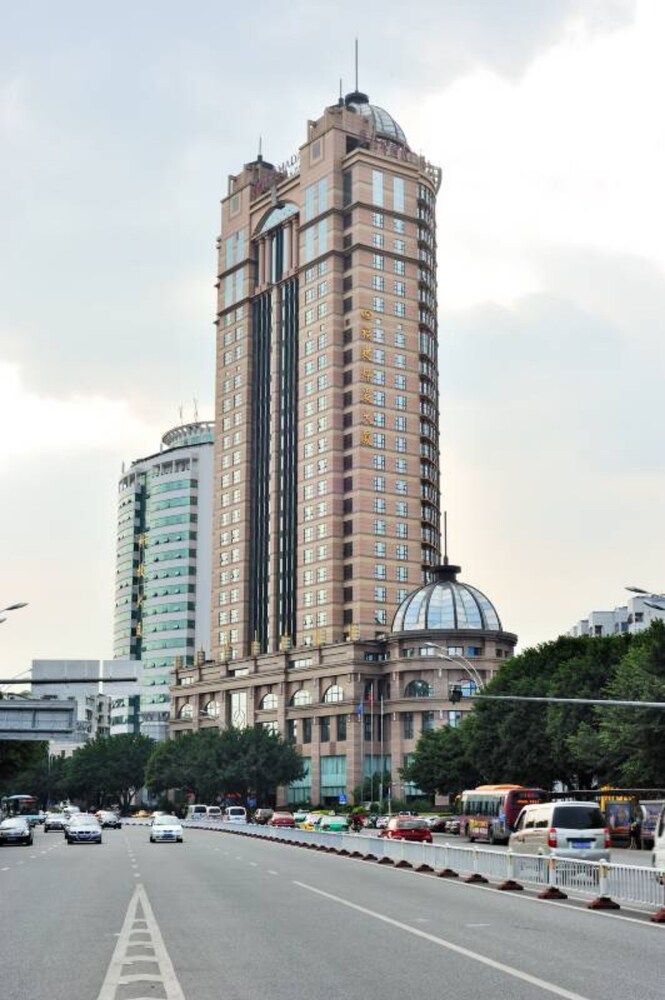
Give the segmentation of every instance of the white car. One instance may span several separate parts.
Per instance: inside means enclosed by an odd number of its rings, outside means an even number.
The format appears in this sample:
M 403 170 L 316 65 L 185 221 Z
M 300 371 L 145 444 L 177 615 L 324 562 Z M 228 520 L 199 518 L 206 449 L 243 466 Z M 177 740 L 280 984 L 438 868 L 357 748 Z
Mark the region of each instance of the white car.
M 181 824 L 177 817 L 170 815 L 160 815 L 154 817 L 150 829 L 150 843 L 165 842 L 183 842 L 183 829 Z

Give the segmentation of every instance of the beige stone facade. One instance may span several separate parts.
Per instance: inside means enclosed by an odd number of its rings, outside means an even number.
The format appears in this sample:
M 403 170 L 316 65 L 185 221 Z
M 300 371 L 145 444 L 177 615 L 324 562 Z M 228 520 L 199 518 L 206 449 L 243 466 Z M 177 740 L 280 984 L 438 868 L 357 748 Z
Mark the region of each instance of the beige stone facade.
M 277 168 L 259 157 L 229 179 L 219 243 L 216 390 L 215 486 L 211 655 L 215 661 L 371 638 L 385 633 L 402 598 L 427 578 L 429 568 L 439 562 L 439 431 L 437 369 L 435 200 L 441 172 L 410 150 L 398 125 L 360 94 L 353 94 L 307 125 L 307 136 L 296 157 Z
M 266 725 L 292 740 L 306 762 L 308 777 L 291 788 L 279 789 L 278 804 L 315 803 L 335 804 L 342 793 L 349 802 L 366 775 L 389 773 L 392 798 L 401 799 L 417 796 L 417 790 L 403 782 L 398 771 L 413 753 L 422 730 L 457 724 L 470 708 L 474 685 L 464 659 L 472 663 L 483 683 L 491 678 L 506 657 L 511 657 L 517 637 L 509 633 L 469 630 L 445 632 L 419 632 L 390 635 L 385 639 L 331 644 L 303 650 L 264 654 L 222 664 L 212 662 L 178 670 L 172 693 L 172 735 L 227 726 Z M 451 688 L 458 684 L 465 695 L 459 703 L 450 702 Z M 432 642 L 445 652 L 450 650 L 449 658 L 441 657 Z M 374 798 L 379 799 L 378 779 Z

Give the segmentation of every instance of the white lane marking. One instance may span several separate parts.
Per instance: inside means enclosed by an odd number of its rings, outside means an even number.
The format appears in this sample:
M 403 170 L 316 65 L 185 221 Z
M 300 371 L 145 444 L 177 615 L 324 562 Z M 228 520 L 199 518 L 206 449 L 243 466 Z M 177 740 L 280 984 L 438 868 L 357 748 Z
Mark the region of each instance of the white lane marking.
M 138 883 L 129 904 L 123 925 L 100 992 L 96 1000 L 114 1000 L 118 986 L 141 981 L 152 982 L 160 982 L 163 986 L 168 1000 L 186 1000 L 181 988 L 143 885 Z M 159 965 L 159 977 L 152 974 L 138 975 L 123 975 L 122 970 L 135 956 L 127 955 L 127 950 L 132 944 L 132 935 L 136 932 L 134 923 L 145 923 L 150 934 L 154 955 L 151 960 Z M 136 917 L 140 906 L 144 917 Z
M 259 866 L 258 865 L 258 863 L 254 862 L 249 862 L 250 866 L 255 867 Z
M 268 874 L 275 875 L 276 877 L 279 873 L 277 871 L 270 869 L 268 870 Z
M 7 867 L 4 867 L 0 870 L 4 871 L 8 871 L 9 869 L 8 865 Z
M 421 938 L 455 953 L 537 987 L 545 991 L 568 1000 L 589 1000 L 580 994 L 575 993 L 481 954 L 409 925 L 304 883 L 294 880 L 294 884 L 306 890 L 335 902 L 408 933 Z
M 463 926 L 470 929 L 473 928 L 483 928 L 491 926 L 489 923 L 468 923 Z

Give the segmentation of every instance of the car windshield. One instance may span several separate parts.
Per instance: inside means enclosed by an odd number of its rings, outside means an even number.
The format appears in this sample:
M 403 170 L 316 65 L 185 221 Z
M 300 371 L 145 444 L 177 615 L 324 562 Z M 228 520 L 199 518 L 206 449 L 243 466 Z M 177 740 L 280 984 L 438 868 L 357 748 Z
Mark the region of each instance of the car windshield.
M 426 828 L 427 824 L 426 821 L 419 819 L 401 819 L 394 822 L 393 826 L 397 829 L 409 829 Z
M 19 818 L 11 818 L 9 819 L 5 819 L 0 825 L 3 829 L 13 828 L 17 828 L 19 827 L 24 828 L 27 824 L 26 820 Z
M 180 823 L 176 816 L 169 815 L 165 815 L 153 818 L 153 825 L 158 826 L 166 826 Z
M 592 806 L 557 806 L 554 811 L 553 818 L 553 826 L 565 829 L 593 829 L 604 828 L 605 821 L 600 808 Z

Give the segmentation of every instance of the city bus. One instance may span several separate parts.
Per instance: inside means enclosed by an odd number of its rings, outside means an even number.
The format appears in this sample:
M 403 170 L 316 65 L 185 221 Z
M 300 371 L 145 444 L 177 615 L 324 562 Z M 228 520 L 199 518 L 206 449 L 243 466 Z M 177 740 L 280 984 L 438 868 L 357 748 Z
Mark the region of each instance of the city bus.
M 14 817 L 19 816 L 27 819 L 30 826 L 34 826 L 41 821 L 41 812 L 38 799 L 31 795 L 15 794 L 16 795 L 4 796 L 0 801 L 0 814 L 4 817 Z
M 488 841 L 492 844 L 506 843 L 520 813 L 524 806 L 549 801 L 552 796 L 547 791 L 537 788 L 526 788 L 522 786 L 510 784 L 491 784 L 464 791 L 459 798 L 458 807 L 460 815 L 460 836 L 466 836 L 469 841 Z

